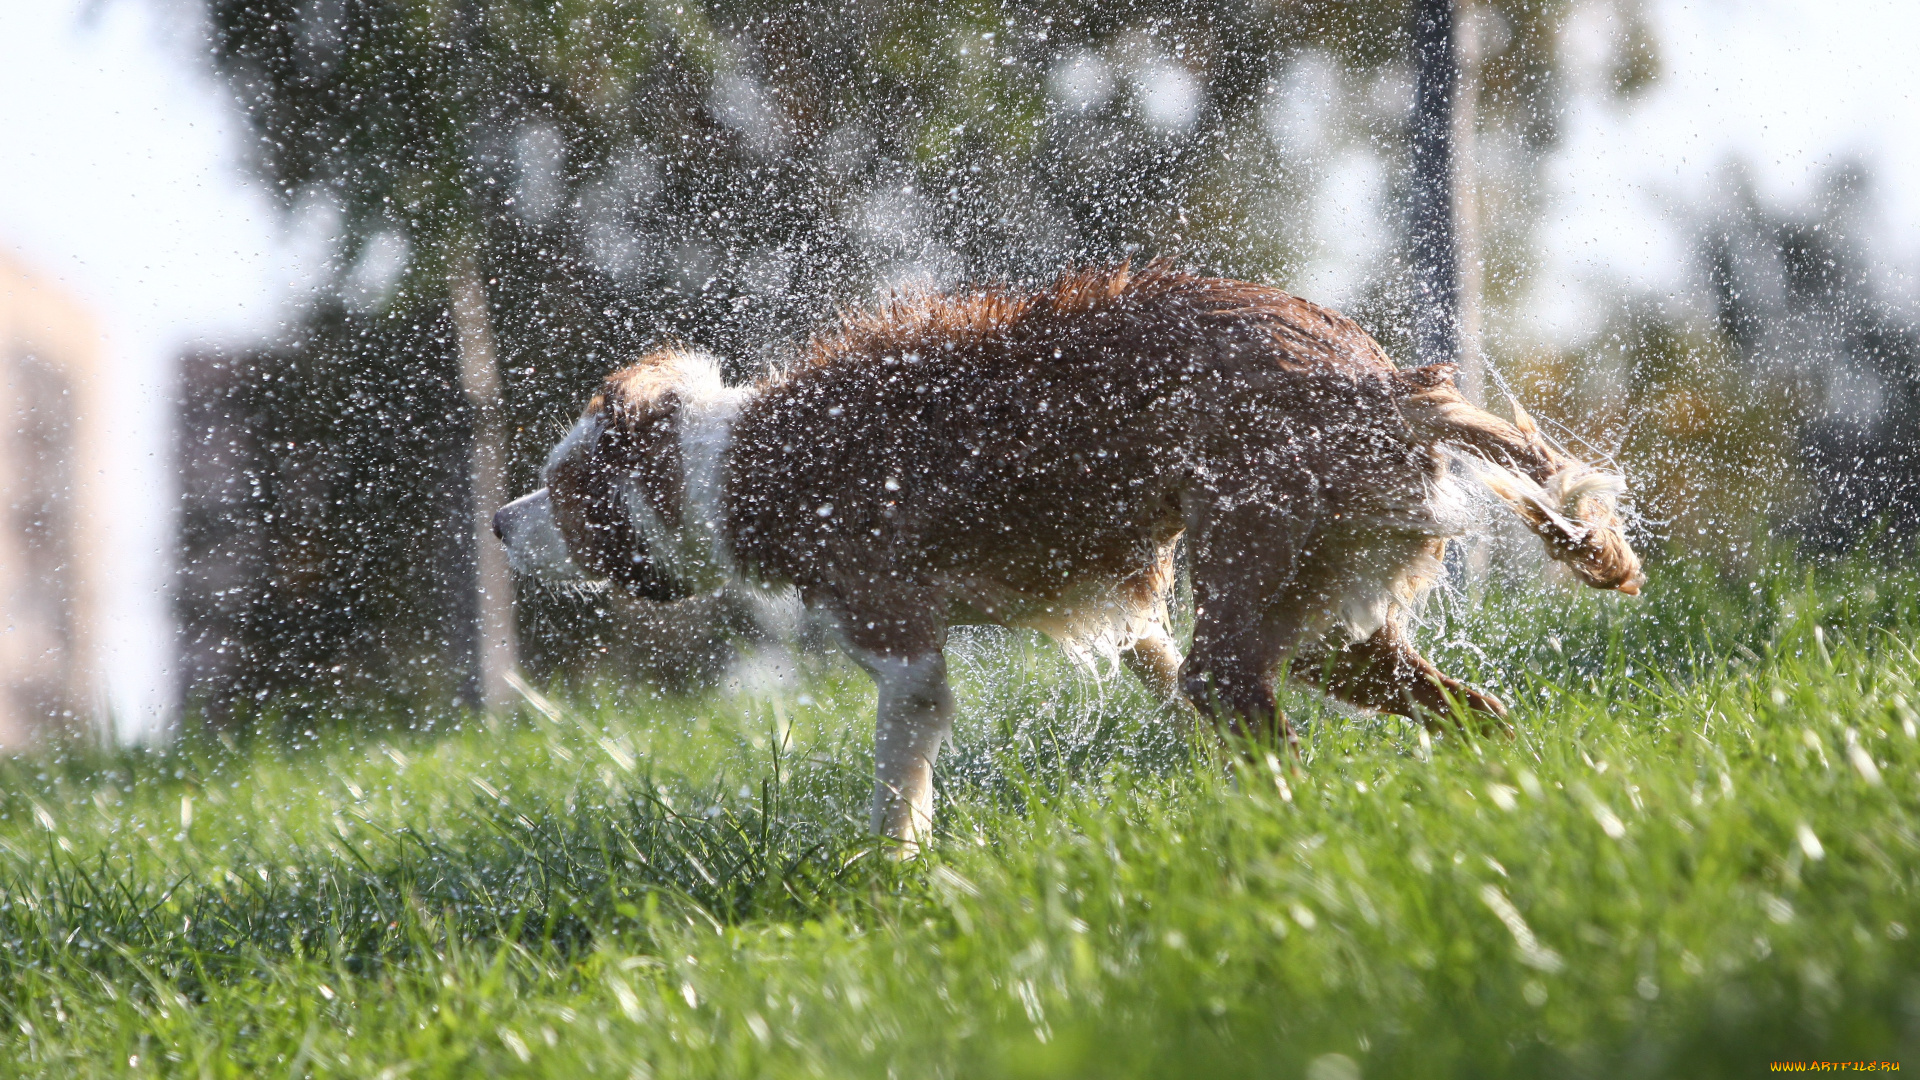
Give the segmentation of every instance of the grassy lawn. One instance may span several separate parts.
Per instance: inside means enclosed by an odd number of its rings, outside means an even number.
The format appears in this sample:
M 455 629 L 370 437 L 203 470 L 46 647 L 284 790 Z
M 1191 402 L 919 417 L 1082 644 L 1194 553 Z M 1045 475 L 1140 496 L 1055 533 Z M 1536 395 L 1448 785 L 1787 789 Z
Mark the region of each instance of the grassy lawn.
M 1686 565 L 1657 572 L 1645 600 L 1568 593 L 1438 607 L 1424 635 L 1452 669 L 1494 685 L 1514 705 L 1515 739 L 1425 738 L 1399 720 L 1342 715 L 1302 697 L 1303 757 L 1228 768 L 1119 678 L 1100 684 L 1024 637 L 973 635 L 955 646 L 963 715 L 958 749 L 942 765 L 941 839 L 928 859 L 896 866 L 865 837 L 872 689 L 826 665 L 797 694 L 585 704 L 466 727 L 191 741 L 165 752 L 18 760 L 0 766 L 0 1072 L 49 1076 L 890 1076 L 1753 1076 L 1774 1060 L 1920 1060 L 1920 656 L 1920 577 L 1865 568 L 1782 568 L 1729 584 Z

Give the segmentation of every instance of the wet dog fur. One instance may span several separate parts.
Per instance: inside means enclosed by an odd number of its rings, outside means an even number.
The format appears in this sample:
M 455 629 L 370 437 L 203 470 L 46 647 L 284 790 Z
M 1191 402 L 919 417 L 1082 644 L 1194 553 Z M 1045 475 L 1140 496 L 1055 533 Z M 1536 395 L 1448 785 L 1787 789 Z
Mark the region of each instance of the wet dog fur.
M 546 488 L 502 510 L 496 526 L 520 567 L 611 580 L 635 594 L 661 600 L 738 583 L 791 591 L 835 620 L 848 652 L 879 686 L 873 829 L 912 848 L 931 827 L 933 764 L 953 719 L 942 651 L 949 627 L 966 622 L 1037 628 L 1082 657 L 1118 656 L 1159 696 L 1185 699 L 1228 731 L 1251 740 L 1293 740 L 1274 683 L 1284 666 L 1354 705 L 1427 719 L 1452 715 L 1456 703 L 1496 719 L 1506 712 L 1497 698 L 1443 674 L 1416 650 L 1404 627 L 1409 608 L 1442 574 L 1443 545 L 1469 525 L 1462 483 L 1475 480 L 1509 503 L 1550 552 L 1590 586 L 1636 592 L 1644 578 L 1615 518 L 1621 478 L 1567 457 L 1518 409 L 1511 423 L 1462 399 L 1449 364 L 1400 371 L 1352 320 L 1268 286 L 1187 274 L 1161 263 L 1069 272 L 1047 287 L 920 296 L 845 317 L 788 367 L 748 387 L 723 386 L 711 357 L 665 349 L 609 377 L 545 467 Z M 1166 614 L 1176 542 L 1189 545 L 1196 629 L 1183 659 Z

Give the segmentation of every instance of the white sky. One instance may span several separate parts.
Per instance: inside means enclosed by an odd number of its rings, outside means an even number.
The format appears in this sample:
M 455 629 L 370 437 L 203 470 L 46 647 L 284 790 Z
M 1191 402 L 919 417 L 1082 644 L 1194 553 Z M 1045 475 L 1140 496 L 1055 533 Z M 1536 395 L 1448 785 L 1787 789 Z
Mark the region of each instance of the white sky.
M 1606 312 L 1594 295 L 1630 288 L 1667 292 L 1684 283 L 1689 208 L 1725 197 L 1735 161 L 1746 163 L 1762 196 L 1785 206 L 1812 208 L 1825 170 L 1853 158 L 1867 165 L 1880 220 L 1867 249 L 1886 269 L 1911 266 L 1920 249 L 1920 69 L 1913 48 L 1920 35 L 1920 5 L 1880 0 L 1653 0 L 1648 4 L 1663 67 L 1661 80 L 1641 99 L 1623 103 L 1598 92 L 1598 60 L 1608 28 L 1601 19 L 1582 18 L 1570 29 L 1568 47 L 1580 93 L 1562 121 L 1563 140 L 1548 171 L 1551 207 L 1541 235 L 1546 262 L 1539 298 L 1540 328 L 1551 339 L 1577 337 Z
M 110 377 L 129 391 L 114 398 L 110 585 L 102 662 L 123 734 L 134 735 L 156 723 L 170 692 L 171 632 L 167 610 L 173 491 L 168 466 L 171 360 L 195 340 L 247 340 L 273 334 L 293 303 L 311 289 L 320 255 L 313 243 L 289 242 L 272 206 L 245 175 L 241 125 L 207 70 L 190 27 L 156 0 L 0 0 L 0 243 L 93 307 L 105 333 Z M 1810 198 L 1823 167 L 1851 156 L 1868 163 L 1882 211 L 1878 256 L 1908 265 L 1920 249 L 1920 65 L 1911 54 L 1920 34 L 1920 7 L 1884 0 L 1649 0 L 1665 72 L 1647 96 L 1625 105 L 1584 93 L 1562 120 L 1564 140 L 1550 171 L 1538 332 L 1561 340 L 1590 328 L 1600 295 L 1623 288 L 1670 289 L 1682 280 L 1684 248 L 1668 226 L 1673 210 L 1716 195 L 1734 158 L 1749 162 L 1764 193 L 1789 202 Z M 1577 55 L 1597 56 L 1606 24 L 1589 19 L 1570 42 Z

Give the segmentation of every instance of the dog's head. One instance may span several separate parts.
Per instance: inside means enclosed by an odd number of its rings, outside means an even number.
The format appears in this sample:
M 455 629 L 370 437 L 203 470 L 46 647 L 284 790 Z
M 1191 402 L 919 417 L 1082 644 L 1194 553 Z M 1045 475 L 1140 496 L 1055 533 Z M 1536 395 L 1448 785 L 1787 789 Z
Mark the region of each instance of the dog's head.
M 543 472 L 544 487 L 498 510 L 493 524 L 515 570 L 551 581 L 609 580 L 645 600 L 674 601 L 710 584 L 713 568 L 705 549 L 709 545 L 688 507 L 690 479 L 684 438 L 691 419 L 713 414 L 715 404 L 731 401 L 711 358 L 678 350 L 662 350 L 607 378 L 567 436 L 551 451 Z
M 1451 363 L 1437 363 L 1394 372 L 1391 381 L 1401 414 L 1416 440 L 1449 450 L 1453 459 L 1512 508 L 1546 544 L 1549 554 L 1589 586 L 1637 595 L 1646 580 L 1639 558 L 1624 535 L 1617 502 L 1627 489 L 1620 473 L 1593 467 L 1567 454 L 1546 437 L 1518 401 L 1508 398 L 1515 416 L 1511 423 L 1467 402 L 1456 385 L 1457 366 Z

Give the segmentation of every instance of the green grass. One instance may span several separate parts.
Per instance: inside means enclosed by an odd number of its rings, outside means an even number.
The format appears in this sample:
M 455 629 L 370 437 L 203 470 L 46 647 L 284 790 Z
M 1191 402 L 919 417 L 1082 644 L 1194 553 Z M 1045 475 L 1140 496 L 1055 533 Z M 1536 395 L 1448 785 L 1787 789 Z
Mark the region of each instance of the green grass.
M 26 758 L 0 768 L 0 1072 L 50 1076 L 1300 1076 L 1578 1076 L 1753 1076 L 1775 1059 L 1903 1059 L 1920 1045 L 1920 741 L 1916 741 L 1920 576 L 1859 564 L 1816 571 L 1788 566 L 1731 584 L 1687 565 L 1657 572 L 1645 601 L 1560 593 L 1440 607 L 1425 634 L 1450 669 L 1493 683 L 1514 706 L 1514 739 L 1423 738 L 1400 720 L 1348 716 L 1301 697 L 1303 757 L 1228 768 L 1120 680 L 1096 684 L 1026 639 L 979 634 L 957 644 L 962 743 L 943 764 L 940 839 L 927 859 L 901 867 L 864 837 L 872 690 L 832 665 L 787 698 L 640 699 L 450 729 L 185 742 L 165 752 Z

